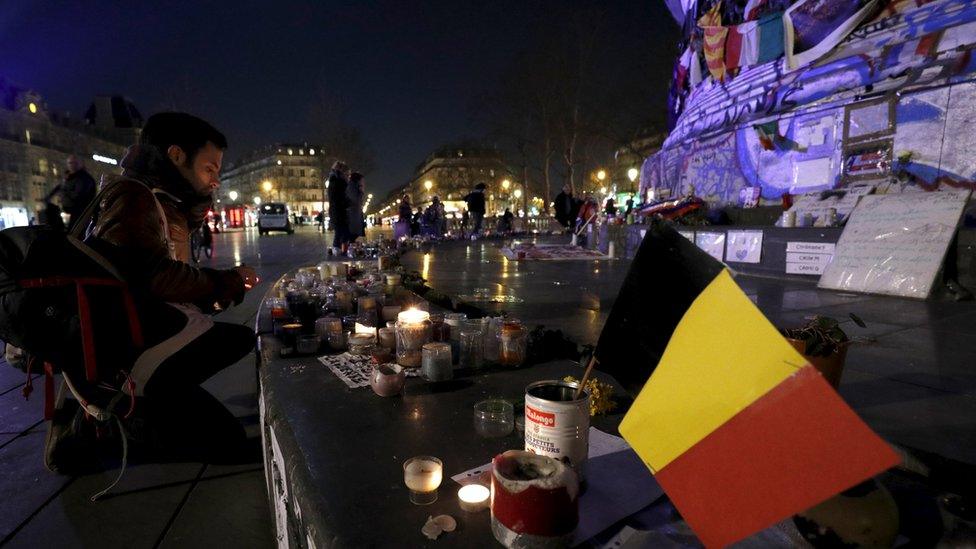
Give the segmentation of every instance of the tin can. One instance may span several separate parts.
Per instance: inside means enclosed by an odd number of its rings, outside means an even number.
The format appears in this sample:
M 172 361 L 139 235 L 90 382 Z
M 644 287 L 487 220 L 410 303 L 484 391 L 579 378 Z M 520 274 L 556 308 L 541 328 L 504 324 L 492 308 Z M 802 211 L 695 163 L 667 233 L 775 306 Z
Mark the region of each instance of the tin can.
M 533 383 L 526 388 L 525 403 L 525 450 L 560 460 L 571 466 L 582 482 L 584 478 L 583 468 L 588 454 L 590 396 L 585 390 L 579 399 L 573 399 L 579 383 L 556 380 L 546 380 Z

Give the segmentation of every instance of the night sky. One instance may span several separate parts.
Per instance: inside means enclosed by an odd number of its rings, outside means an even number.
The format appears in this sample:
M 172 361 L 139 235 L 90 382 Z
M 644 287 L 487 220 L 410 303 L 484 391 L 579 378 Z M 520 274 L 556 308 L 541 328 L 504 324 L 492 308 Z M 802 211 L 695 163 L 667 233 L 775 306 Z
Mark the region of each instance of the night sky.
M 145 117 L 158 110 L 177 108 L 205 117 L 227 134 L 231 147 L 227 153 L 230 160 L 251 148 L 279 141 L 317 140 L 308 116 L 319 97 L 341 97 L 349 123 L 360 128 L 375 150 L 376 166 L 367 178 L 372 188 L 383 191 L 408 180 L 417 164 L 439 146 L 458 139 L 481 137 L 485 130 L 472 121 L 472 108 L 540 25 L 559 25 L 559 12 L 576 8 L 579 2 L 273 2 L 50 2 L 35 0 L 0 0 L 0 74 L 16 84 L 39 91 L 50 108 L 80 117 L 95 94 L 121 94 L 131 98 Z M 636 51 L 658 51 L 647 78 L 668 80 L 673 61 L 677 28 L 661 0 L 612 1 L 605 26 L 622 59 Z M 646 98 L 647 110 L 665 112 L 665 96 Z

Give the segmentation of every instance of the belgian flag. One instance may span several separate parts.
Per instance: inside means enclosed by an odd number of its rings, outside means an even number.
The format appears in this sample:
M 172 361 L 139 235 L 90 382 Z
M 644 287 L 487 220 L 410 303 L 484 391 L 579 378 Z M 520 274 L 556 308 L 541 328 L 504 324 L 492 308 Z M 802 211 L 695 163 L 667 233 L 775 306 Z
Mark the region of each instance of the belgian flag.
M 853 412 L 813 366 L 795 351 L 735 283 L 728 269 L 665 224 L 653 225 L 649 228 L 595 349 L 602 369 L 639 393 L 619 428 L 705 546 L 725 546 L 810 507 L 900 462 L 898 455 Z

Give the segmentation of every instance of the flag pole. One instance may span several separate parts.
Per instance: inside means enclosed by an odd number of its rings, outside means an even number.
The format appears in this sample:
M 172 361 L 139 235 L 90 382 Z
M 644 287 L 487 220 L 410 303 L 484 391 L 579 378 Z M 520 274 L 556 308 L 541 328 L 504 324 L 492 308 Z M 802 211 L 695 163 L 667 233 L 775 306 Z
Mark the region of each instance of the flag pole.
M 574 396 L 574 400 L 578 400 L 583 392 L 585 384 L 586 384 L 590 377 L 593 369 L 595 365 L 598 361 L 595 355 L 595 350 L 590 359 Z

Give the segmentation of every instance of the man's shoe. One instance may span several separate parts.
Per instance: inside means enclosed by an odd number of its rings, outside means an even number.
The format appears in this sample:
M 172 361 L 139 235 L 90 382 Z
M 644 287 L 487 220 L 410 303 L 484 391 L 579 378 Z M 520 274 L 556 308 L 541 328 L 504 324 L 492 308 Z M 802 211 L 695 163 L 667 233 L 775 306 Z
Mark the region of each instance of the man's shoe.
M 84 412 L 75 400 L 67 399 L 54 413 L 53 419 L 49 423 L 45 443 L 45 465 L 51 472 L 67 475 L 77 475 L 99 470 L 95 426 L 86 421 Z

